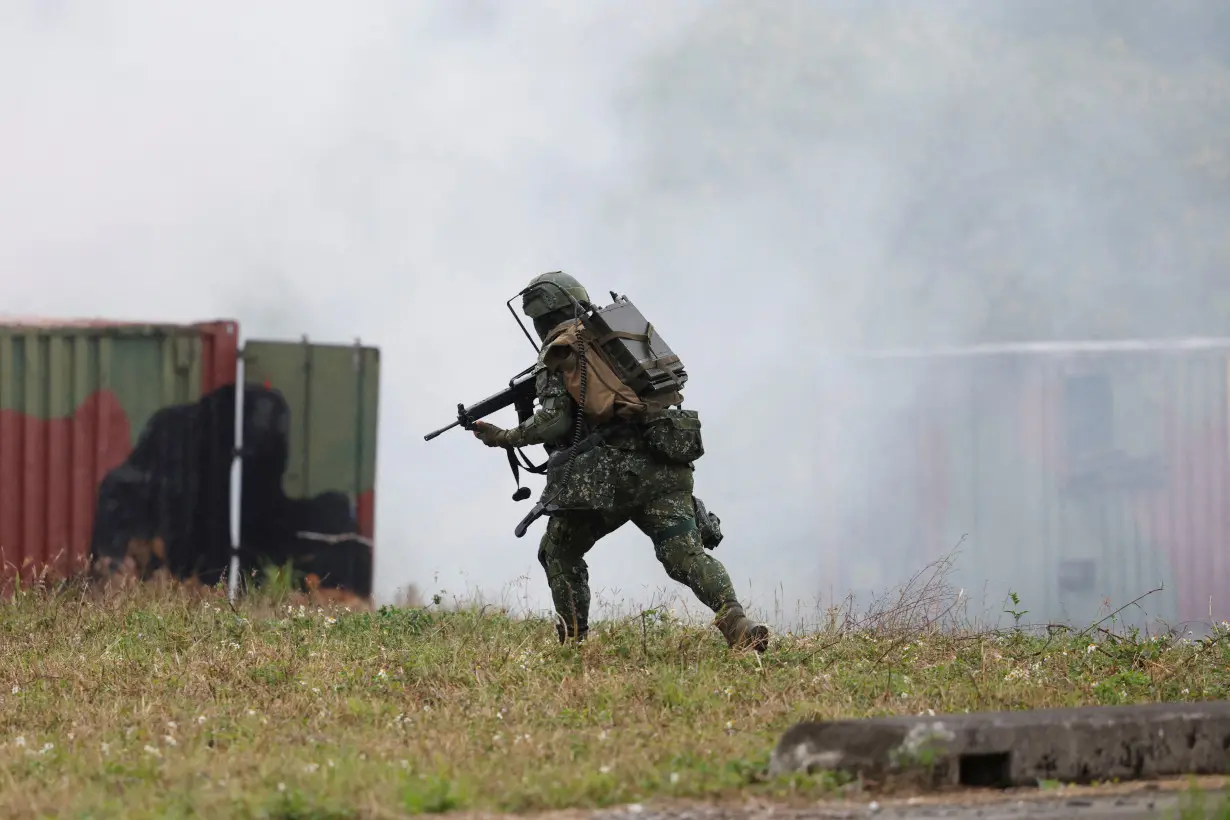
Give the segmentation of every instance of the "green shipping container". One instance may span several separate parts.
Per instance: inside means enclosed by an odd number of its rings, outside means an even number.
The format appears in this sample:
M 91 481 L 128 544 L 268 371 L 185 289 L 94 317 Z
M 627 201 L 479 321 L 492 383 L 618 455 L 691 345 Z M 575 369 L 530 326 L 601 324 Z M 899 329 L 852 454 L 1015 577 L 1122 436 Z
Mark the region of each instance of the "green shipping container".
M 0 581 L 10 591 L 14 584 L 127 571 L 147 578 L 160 571 L 214 585 L 226 574 L 259 578 L 261 565 L 291 563 L 307 581 L 370 598 L 372 577 L 379 358 L 375 348 L 257 340 L 241 346 L 238 324 L 232 320 L 180 325 L 96 321 L 12 320 L 0 328 Z M 236 426 L 243 437 L 237 452 Z

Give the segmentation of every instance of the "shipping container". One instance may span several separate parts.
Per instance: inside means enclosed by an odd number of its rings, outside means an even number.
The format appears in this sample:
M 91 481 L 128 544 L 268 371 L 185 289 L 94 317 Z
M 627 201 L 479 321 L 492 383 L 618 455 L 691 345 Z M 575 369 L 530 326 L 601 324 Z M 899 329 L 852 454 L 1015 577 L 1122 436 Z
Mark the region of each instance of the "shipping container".
M 1230 423 L 1230 338 L 1173 341 L 1003 345 L 934 351 L 900 351 L 831 357 L 819 373 L 825 423 L 816 459 L 825 491 L 818 505 L 824 548 L 817 582 L 866 597 L 900 583 L 959 544 L 953 583 L 964 590 L 970 614 L 1013 621 L 1006 611 L 1026 611 L 1021 623 L 1088 623 L 1124 607 L 1115 618 L 1136 625 L 1200 626 L 1230 618 Z
M 166 324 L 5 317 L 0 327 L 0 579 L 7 591 L 20 579 L 61 580 L 88 573 L 98 577 L 124 570 L 148 577 L 162 568 L 177 577 L 215 585 L 223 576 L 258 578 L 263 565 L 290 563 L 309 582 L 370 598 L 374 542 L 375 458 L 379 373 L 378 349 L 364 346 L 257 340 L 242 343 L 237 321 Z

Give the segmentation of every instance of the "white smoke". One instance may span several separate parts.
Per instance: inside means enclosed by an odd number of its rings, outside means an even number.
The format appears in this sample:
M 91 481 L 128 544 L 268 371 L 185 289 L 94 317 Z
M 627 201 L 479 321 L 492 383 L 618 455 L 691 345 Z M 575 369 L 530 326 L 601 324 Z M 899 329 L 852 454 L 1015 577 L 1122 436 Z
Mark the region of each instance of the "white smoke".
M 1191 185 L 1184 167 L 1203 144 L 1224 167 L 1226 70 L 1222 62 L 1188 63 L 1146 45 L 1195 35 L 1190 14 L 1122 13 L 1107 37 L 1059 6 L 1031 15 L 1022 4 L 905 11 L 874 3 L 786 3 L 773 8 L 707 3 L 294 2 L 183 4 L 113 0 L 5 3 L 0 10 L 0 266 L 5 311 L 179 321 L 236 317 L 246 336 L 350 342 L 356 336 L 383 349 L 377 503 L 377 592 L 385 600 L 406 583 L 463 593 L 466 583 L 494 596 L 524 573 L 531 607 L 550 606 L 535 554 L 542 523 L 518 542 L 511 531 L 528 506 L 507 500 L 514 488 L 503 457 L 457 429 L 428 444 L 421 436 L 451 419 L 454 406 L 493 393 L 532 353 L 503 303 L 540 271 L 567 269 L 599 296 L 612 289 L 632 296 L 689 366 L 688 405 L 701 410 L 709 453 L 697 466 L 697 492 L 722 518 L 726 539 L 718 550 L 741 592 L 761 608 L 844 595 L 816 572 L 838 545 L 817 542 L 817 500 L 851 468 L 819 445 L 826 409 L 840 400 L 820 385 L 818 358 L 829 345 L 964 341 L 992 331 L 1123 334 L 1125 328 L 1176 330 L 1208 321 L 1158 278 L 1197 269 L 1193 247 L 1225 253 L 1217 191 Z M 590 576 L 598 597 L 646 600 L 659 590 L 678 590 L 655 561 L 649 540 L 629 525 L 593 550 Z M 1134 308 L 1116 324 L 1098 311 L 1101 298 L 1120 289 Z M 1005 298 L 977 284 L 993 274 L 1017 283 Z M 880 556 L 888 581 L 916 570 Z M 1125 285 L 1124 256 L 1148 262 Z M 1144 242 L 1139 227 L 1161 223 L 1169 232 Z M 1165 103 L 1138 90 L 1155 81 Z

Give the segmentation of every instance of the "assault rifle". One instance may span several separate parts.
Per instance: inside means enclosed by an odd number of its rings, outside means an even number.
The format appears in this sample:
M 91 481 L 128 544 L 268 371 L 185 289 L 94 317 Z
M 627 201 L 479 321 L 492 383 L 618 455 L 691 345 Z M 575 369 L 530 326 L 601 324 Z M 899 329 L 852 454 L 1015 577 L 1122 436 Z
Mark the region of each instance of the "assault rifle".
M 475 422 L 510 405 L 515 407 L 520 423 L 532 416 L 535 393 L 535 366 L 530 367 L 511 378 L 507 388 L 469 406 L 459 403 L 457 407 L 457 420 L 424 436 L 427 442 L 456 426 L 468 430 L 473 429 Z M 513 501 L 521 501 L 530 497 L 532 491 L 520 485 L 519 468 L 524 467 L 528 473 L 545 474 L 548 469 L 557 469 L 570 459 L 602 443 L 603 435 L 595 433 L 578 442 L 573 446 L 555 453 L 542 465 L 532 465 L 526 458 L 524 464 L 519 464 L 512 448 L 506 450 L 509 463 L 519 488 L 513 495 Z M 537 502 L 515 529 L 517 538 L 523 537 L 530 524 L 556 507 L 546 499 Z
M 532 417 L 535 392 L 535 364 L 510 378 L 508 387 L 469 406 L 457 403 L 457 420 L 426 435 L 424 439 L 428 441 L 455 427 L 472 430 L 476 422 L 509 406 L 514 406 L 518 416 L 518 424 Z M 546 465 L 536 466 L 525 459 L 525 465 L 519 465 L 514 451 L 510 448 L 505 451 L 518 488 L 513 495 L 514 502 L 528 499 L 532 491 L 520 485 L 519 466 L 524 467 L 528 472 L 537 474 L 546 472 Z

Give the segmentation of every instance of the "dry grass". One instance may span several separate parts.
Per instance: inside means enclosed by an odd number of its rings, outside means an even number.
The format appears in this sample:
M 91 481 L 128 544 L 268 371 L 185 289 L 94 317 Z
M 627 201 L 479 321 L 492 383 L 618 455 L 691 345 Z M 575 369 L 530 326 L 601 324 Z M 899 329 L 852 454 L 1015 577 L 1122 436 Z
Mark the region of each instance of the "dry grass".
M 832 610 L 815 633 L 777 636 L 766 657 L 728 653 L 715 629 L 677 622 L 662 608 L 599 624 L 581 648 L 558 646 L 549 620 L 512 617 L 494 608 L 389 608 L 363 613 L 269 591 L 241 600 L 233 610 L 219 590 L 146 586 L 105 593 L 75 588 L 20 592 L 0 607 L 0 816 L 249 817 L 385 817 L 460 809 L 518 811 L 602 805 L 660 797 L 821 796 L 837 786 L 831 778 L 767 782 L 762 774 L 775 738 L 792 722 L 814 716 L 846 716 L 1222 698 L 1230 687 L 1226 631 L 1216 628 L 1202 641 L 1124 634 L 1105 623 L 1082 632 L 979 631 L 960 624 L 942 564 L 858 617 Z

